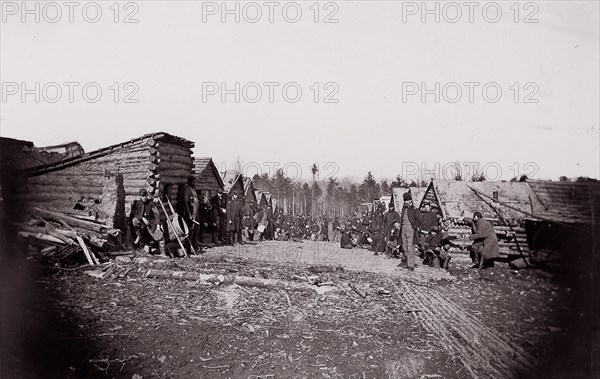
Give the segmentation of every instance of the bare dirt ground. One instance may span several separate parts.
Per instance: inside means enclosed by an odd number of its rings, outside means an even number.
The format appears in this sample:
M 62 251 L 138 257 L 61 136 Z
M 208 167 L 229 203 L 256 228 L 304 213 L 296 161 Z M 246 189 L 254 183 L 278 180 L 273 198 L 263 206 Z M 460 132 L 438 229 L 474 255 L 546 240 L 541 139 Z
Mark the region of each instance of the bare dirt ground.
M 593 371 L 589 313 L 581 304 L 579 283 L 535 270 L 512 271 L 504 265 L 479 272 L 469 268 L 470 262 L 465 256 L 455 256 L 448 272 L 421 266 L 412 273 L 397 267 L 398 261 L 376 257 L 366 250 L 342 250 L 332 243 L 306 241 L 302 243 L 265 242 L 255 245 L 213 248 L 200 257 L 172 260 L 138 254 L 141 259 L 118 264 L 132 269 L 125 277 L 100 280 L 86 275 L 83 269 L 65 270 L 34 259 L 18 259 L 2 266 L 2 329 L 0 373 L 3 378 L 37 377 L 76 378 L 102 377 L 287 378 L 414 378 L 527 377 L 588 378 Z M 209 286 L 201 282 L 145 278 L 148 268 L 266 278 L 300 282 L 310 266 L 325 263 L 345 270 L 319 274 L 322 281 L 339 283 L 333 290 L 324 294 L 243 287 L 236 285 Z M 367 295 L 364 299 L 349 288 L 349 282 Z

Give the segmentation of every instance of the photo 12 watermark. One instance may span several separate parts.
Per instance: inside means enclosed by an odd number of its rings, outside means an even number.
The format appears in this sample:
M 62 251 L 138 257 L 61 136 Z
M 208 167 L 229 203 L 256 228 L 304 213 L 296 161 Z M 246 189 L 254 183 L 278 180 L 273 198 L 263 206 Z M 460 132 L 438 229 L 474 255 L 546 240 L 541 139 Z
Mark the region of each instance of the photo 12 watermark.
M 93 81 L 87 82 L 16 82 L 8 81 L 1 83 L 1 101 L 5 104 L 13 102 L 30 103 L 89 103 L 91 104 L 98 103 L 103 100 L 111 101 L 115 103 L 134 104 L 139 103 L 138 95 L 141 87 L 135 82 L 124 82 L 126 83 L 115 82 L 108 84 L 102 84 Z
M 458 23 L 483 23 L 494 24 L 506 20 L 510 22 L 528 24 L 539 23 L 539 15 L 540 7 L 537 2 L 523 1 L 502 1 L 498 2 L 490 1 L 465 1 L 461 2 L 451 1 L 403 1 L 401 5 L 402 9 L 402 23 L 447 23 L 451 24 Z
M 402 103 L 416 102 L 425 103 L 476 103 L 483 104 L 487 103 L 491 104 L 498 103 L 504 99 L 508 99 L 514 103 L 533 104 L 539 103 L 538 94 L 540 90 L 540 86 L 535 82 L 514 82 L 507 84 L 502 84 L 494 81 L 486 82 L 469 81 L 467 82 L 411 82 L 402 82 Z
M 276 245 L 262 245 L 260 246 L 249 244 L 229 246 L 224 246 L 219 252 L 224 259 L 230 257 L 246 259 L 250 258 L 265 262 L 284 263 L 325 264 L 334 265 L 341 264 L 344 260 L 344 256 L 341 247 L 337 244 L 320 244 L 302 245 L 297 242 L 287 241 L 281 241 L 281 243 Z
M 511 180 L 534 179 L 539 171 L 539 165 L 535 162 L 513 162 L 509 167 L 503 166 L 497 162 L 477 162 L 473 161 L 459 162 L 456 161 L 443 163 L 437 162 L 432 163 L 420 162 L 402 162 L 401 167 L 401 172 L 397 177 L 407 183 L 414 183 L 421 184 L 432 180 L 455 181 L 492 181 Z
M 68 1 L 61 2 L 47 1 L 2 1 L 0 9 L 1 13 L 1 19 L 3 24 L 17 23 L 46 23 L 50 24 L 65 23 L 81 23 L 94 24 L 106 22 L 111 22 L 117 24 L 134 24 L 139 23 L 140 2 L 122 1 L 108 1 L 90 2 Z
M 308 84 L 301 84 L 295 81 L 283 82 L 234 82 L 230 83 L 222 82 L 202 82 L 202 103 L 297 103 L 303 100 L 303 98 L 315 103 L 334 104 L 339 103 L 338 94 L 340 90 L 340 86 L 335 82 L 330 81 L 325 83 L 315 82 Z
M 325 2 L 321 1 L 307 2 L 303 1 L 299 2 L 288 2 L 268 1 L 264 2 L 244 1 L 202 1 L 202 23 L 244 23 L 248 24 L 265 23 L 281 23 L 296 24 L 304 21 L 319 24 L 335 24 L 340 22 L 338 17 L 340 8 L 337 2 Z

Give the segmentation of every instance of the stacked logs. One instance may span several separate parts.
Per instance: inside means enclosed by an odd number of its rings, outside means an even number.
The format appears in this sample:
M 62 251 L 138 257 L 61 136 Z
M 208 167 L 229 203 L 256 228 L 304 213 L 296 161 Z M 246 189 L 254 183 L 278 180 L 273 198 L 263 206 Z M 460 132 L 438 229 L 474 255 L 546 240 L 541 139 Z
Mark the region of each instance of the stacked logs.
M 56 210 L 35 207 L 32 213 L 34 217 L 28 221 L 15 224 L 19 237 L 26 239 L 32 247 L 40 249 L 40 253 L 45 256 L 55 252 L 68 252 L 67 256 L 79 255 L 80 260 L 92 265 L 98 264 L 106 258 L 105 253 L 109 250 L 119 248 L 117 242 L 120 238 L 120 231 L 110 228 L 101 222 L 84 219 L 76 215 L 69 215 Z
M 495 222 L 494 229 L 496 233 L 500 250 L 500 255 L 505 257 L 516 256 L 528 256 L 530 252 L 525 228 L 521 226 L 514 226 L 502 225 L 498 222 Z M 461 220 L 455 219 L 450 219 L 451 223 L 447 231 L 449 236 L 459 237 L 458 239 L 453 241 L 458 245 L 463 246 L 469 246 L 473 241 L 463 238 L 459 238 L 462 236 L 471 234 L 471 228 L 469 224 Z M 457 248 L 451 248 L 450 252 L 458 253 L 462 251 Z
M 169 143 L 163 140 L 153 138 L 149 138 L 147 142 L 149 154 L 149 163 L 148 167 L 149 175 L 147 179 L 148 188 L 148 192 L 152 194 L 157 194 L 160 189 L 169 200 L 172 206 L 176 208 L 179 193 L 181 185 L 185 185 L 192 174 L 194 165 L 192 155 L 192 150 L 187 147 Z M 165 209 L 169 209 L 168 203 L 164 203 Z

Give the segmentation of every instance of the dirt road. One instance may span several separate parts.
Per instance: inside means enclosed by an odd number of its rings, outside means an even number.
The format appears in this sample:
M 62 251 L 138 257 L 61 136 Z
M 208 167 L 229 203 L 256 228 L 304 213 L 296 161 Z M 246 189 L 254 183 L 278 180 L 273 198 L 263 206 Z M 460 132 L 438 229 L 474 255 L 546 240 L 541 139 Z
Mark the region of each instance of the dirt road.
M 71 271 L 46 267 L 35 260 L 19 260 L 21 271 L 3 277 L 2 377 L 121 377 L 278 378 L 411 378 L 528 377 L 562 372 L 577 378 L 578 349 L 566 355 L 563 349 L 574 346 L 572 325 L 563 318 L 573 310 L 568 298 L 572 289 L 550 275 L 533 272 L 514 272 L 502 266 L 481 272 L 469 269 L 468 259 L 456 256 L 449 272 L 420 266 L 412 273 L 396 267 L 398 260 L 386 260 L 365 250 L 339 250 L 334 244 L 312 242 L 296 243 L 265 242 L 257 245 L 215 248 L 198 258 L 168 260 L 140 255 L 141 259 L 119 264 L 133 268 L 126 277 L 101 280 L 89 276 L 79 269 Z M 306 268 L 319 262 L 343 267 L 344 271 L 320 274 L 321 281 L 338 281 L 340 290 L 322 295 L 309 293 L 229 286 L 209 286 L 199 282 L 151 279 L 143 277 L 148 268 L 216 273 L 293 281 L 309 273 Z M 350 282 L 367 294 L 364 299 L 349 288 Z M 547 362 L 561 350 L 565 360 Z

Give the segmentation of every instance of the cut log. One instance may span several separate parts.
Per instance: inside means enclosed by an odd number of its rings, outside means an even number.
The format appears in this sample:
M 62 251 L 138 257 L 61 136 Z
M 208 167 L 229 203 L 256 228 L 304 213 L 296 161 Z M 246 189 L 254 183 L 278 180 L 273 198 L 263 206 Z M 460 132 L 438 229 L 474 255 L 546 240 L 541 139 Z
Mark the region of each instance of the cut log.
M 168 161 L 162 160 L 159 164 L 159 170 L 162 174 L 164 170 L 165 171 L 170 171 L 183 170 L 188 171 L 189 169 L 190 175 L 193 170 L 193 166 L 191 162 L 187 163 Z
M 18 231 L 18 235 L 22 237 L 32 237 L 40 240 L 57 244 L 66 244 L 62 240 L 54 236 L 48 234 L 31 232 L 22 231 Z
M 193 272 L 175 271 L 165 270 L 149 269 L 145 276 L 146 278 L 169 279 L 174 279 L 196 281 L 200 281 L 209 283 L 236 284 L 241 286 L 271 289 L 276 290 L 284 290 L 304 292 L 312 292 L 323 293 L 333 291 L 333 287 L 320 287 L 302 283 L 298 284 L 290 282 L 273 279 L 263 279 L 248 277 L 231 275 L 223 276 L 225 275 L 204 274 Z
M 42 208 L 35 208 L 34 211 L 38 214 L 49 219 L 59 221 L 59 222 L 89 230 L 100 233 L 105 233 L 107 230 L 107 226 L 82 220 L 72 217 L 66 215 L 60 212 L 50 210 Z
M 156 148 L 161 156 L 170 155 L 192 156 L 192 150 L 186 147 L 183 147 L 163 142 L 158 142 L 154 147 Z
M 192 175 L 191 170 L 174 170 L 168 169 L 162 170 L 163 169 L 160 170 L 161 176 L 161 181 L 165 183 L 174 183 L 174 180 L 179 180 L 183 179 L 185 183 L 186 181 L 187 183 L 187 178 Z
M 179 164 L 188 166 L 193 166 L 193 159 L 192 157 L 188 155 L 184 156 L 176 155 L 168 155 L 162 154 L 158 157 L 154 158 L 159 159 L 160 163 L 161 166 L 165 164 Z
M 23 224 L 15 224 L 16 228 L 20 231 L 37 234 L 46 234 L 57 238 L 66 244 L 74 244 L 75 242 L 64 234 L 62 234 L 50 227 L 45 227 L 31 226 Z

